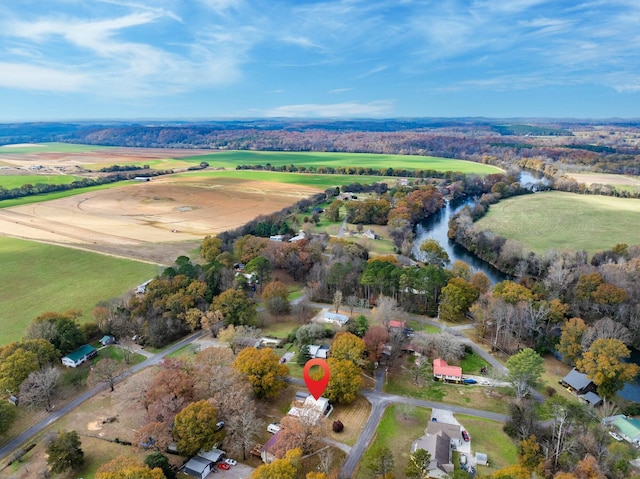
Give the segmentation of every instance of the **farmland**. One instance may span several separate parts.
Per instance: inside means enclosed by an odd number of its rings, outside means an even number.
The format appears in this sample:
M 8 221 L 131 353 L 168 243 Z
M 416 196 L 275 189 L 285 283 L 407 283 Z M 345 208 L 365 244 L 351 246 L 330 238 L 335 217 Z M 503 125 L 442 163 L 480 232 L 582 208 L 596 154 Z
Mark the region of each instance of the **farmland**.
M 92 308 L 99 302 L 122 294 L 159 273 L 157 266 L 145 263 L 120 259 L 94 253 L 10 238 L 0 237 L 0 300 L 2 306 L 2 315 L 0 319 L 0 345 L 20 339 L 33 318 L 46 311 L 65 311 L 73 308 L 83 310 L 81 321 L 89 319 Z
M 81 178 L 80 177 L 67 175 L 0 175 L 0 187 L 7 189 L 19 188 L 21 186 L 27 184 L 69 184 Z
M 546 192 L 533 195 L 528 195 L 511 198 L 492 205 L 487 215 L 476 223 L 477 227 L 483 230 L 489 230 L 501 236 L 521 242 L 526 249 L 539 253 L 543 253 L 549 250 L 582 250 L 592 253 L 613 247 L 617 243 L 637 244 L 637 232 L 640 228 L 640 202 L 636 199 L 627 199 L 603 196 L 585 195 L 557 192 Z

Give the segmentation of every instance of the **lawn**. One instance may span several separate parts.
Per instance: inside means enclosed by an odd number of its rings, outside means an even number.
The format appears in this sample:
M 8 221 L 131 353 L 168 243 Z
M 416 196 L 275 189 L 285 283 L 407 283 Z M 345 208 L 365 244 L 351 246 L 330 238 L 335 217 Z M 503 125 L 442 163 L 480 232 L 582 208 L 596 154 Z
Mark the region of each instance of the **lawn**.
M 483 466 L 478 466 L 478 471 L 483 477 L 492 473 L 497 470 L 516 463 L 517 453 L 517 445 L 511 438 L 504 433 L 502 423 L 482 418 L 458 414 L 456 417 L 468 432 L 471 438 L 471 444 L 473 452 L 477 452 L 486 453 L 488 457 L 489 467 Z
M 407 465 L 410 449 L 413 441 L 423 435 L 431 413 L 430 409 L 401 405 L 391 405 L 385 412 L 380 422 L 375 436 L 363 457 L 356 475 L 356 479 L 363 479 L 373 477 L 367 465 L 372 455 L 382 447 L 387 447 L 392 451 L 395 465 L 394 470 L 396 478 L 401 479 L 406 477 L 404 473 Z
M 27 184 L 69 184 L 76 180 L 80 180 L 82 178 L 68 175 L 9 175 L 5 176 L 0 174 L 0 187 L 7 189 L 12 189 L 20 187 Z
M 409 377 L 404 374 L 390 371 L 384 389 L 387 393 L 424 400 L 442 402 L 455 405 L 475 408 L 502 414 L 508 414 L 508 403 L 505 399 L 506 391 L 501 391 L 501 387 L 494 389 L 493 395 L 488 395 L 488 388 L 482 386 L 462 385 L 437 382 L 427 378 L 422 384 L 417 386 Z
M 70 309 L 80 309 L 84 313 L 79 322 L 88 321 L 91 317 L 91 311 L 98 302 L 122 295 L 144 281 L 158 274 L 160 270 L 155 265 L 111 257 L 84 251 L 10 238 L 0 237 L 0 304 L 2 312 L 1 318 L 0 345 L 19 340 L 23 335 L 30 321 L 38 315 L 48 311 L 64 312 Z
M 631 245 L 638 244 L 638 237 L 637 233 L 640 229 L 640 200 L 590 195 L 582 195 L 560 192 L 545 192 L 536 194 L 519 196 L 507 199 L 491 206 L 487 215 L 475 223 L 479 229 L 492 231 L 501 236 L 521 242 L 527 249 L 540 254 L 550 250 L 583 250 L 589 253 L 610 249 L 617 244 L 625 243 Z
M 191 160 L 195 162 L 207 161 L 211 166 L 228 168 L 240 165 L 265 165 L 269 163 L 274 166 L 285 166 L 290 165 L 310 167 L 324 166 L 329 167 L 359 167 L 381 169 L 391 168 L 417 170 L 458 171 L 465 173 L 484 174 L 499 173 L 503 171 L 493 166 L 468 161 L 427 156 L 397 155 L 383 154 L 316 152 L 269 152 L 247 151 L 225 151 L 206 155 L 182 158 L 181 160 Z M 350 175 L 353 181 L 359 181 L 360 175 Z

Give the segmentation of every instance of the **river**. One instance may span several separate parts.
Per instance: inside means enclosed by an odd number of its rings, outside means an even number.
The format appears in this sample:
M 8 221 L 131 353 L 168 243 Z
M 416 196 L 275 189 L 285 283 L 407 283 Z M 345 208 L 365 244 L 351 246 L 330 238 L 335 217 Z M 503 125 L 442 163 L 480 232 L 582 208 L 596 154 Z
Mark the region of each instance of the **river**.
M 416 238 L 414 242 L 412 253 L 416 259 L 420 260 L 422 255 L 419 248 L 426 239 L 435 239 L 448 254 L 451 264 L 456 260 L 460 260 L 470 265 L 473 271 L 480 271 L 487 275 L 493 285 L 509 278 L 509 277 L 489 264 L 447 238 L 448 226 L 451 216 L 467 205 L 473 205 L 474 199 L 468 198 L 455 200 L 447 203 L 440 211 L 420 223 L 416 227 Z M 640 374 L 635 381 L 626 383 L 624 387 L 618 394 L 625 399 L 636 402 L 640 402 Z M 531 172 L 521 172 L 519 182 L 523 185 L 535 185 L 547 182 L 541 177 Z M 640 365 L 640 351 L 632 349 L 631 361 Z

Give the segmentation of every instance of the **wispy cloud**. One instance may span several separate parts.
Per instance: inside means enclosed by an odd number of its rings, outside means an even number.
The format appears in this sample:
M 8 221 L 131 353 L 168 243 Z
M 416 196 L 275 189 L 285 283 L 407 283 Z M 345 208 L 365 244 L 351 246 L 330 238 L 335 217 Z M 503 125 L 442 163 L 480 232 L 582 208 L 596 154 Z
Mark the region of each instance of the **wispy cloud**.
M 351 102 L 332 104 L 308 104 L 286 105 L 267 110 L 262 112 L 265 117 L 321 117 L 325 118 L 340 117 L 352 118 L 359 117 L 379 117 L 392 114 L 393 110 L 393 102 L 389 101 L 375 101 L 367 103 Z
M 329 94 L 339 94 L 351 91 L 353 91 L 353 88 L 336 88 L 338 89 L 333 89 L 328 91 Z

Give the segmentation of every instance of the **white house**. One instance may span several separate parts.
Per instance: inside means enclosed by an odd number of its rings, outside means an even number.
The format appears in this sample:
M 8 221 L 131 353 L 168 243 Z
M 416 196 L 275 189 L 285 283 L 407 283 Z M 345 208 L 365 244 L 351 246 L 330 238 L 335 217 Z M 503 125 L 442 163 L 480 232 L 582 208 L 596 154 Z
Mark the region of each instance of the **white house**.
M 88 360 L 96 356 L 98 352 L 95 348 L 90 345 L 86 344 L 68 354 L 61 359 L 62 364 L 68 367 L 76 367 Z
M 309 395 L 304 400 L 300 406 L 294 406 L 289 410 L 288 415 L 299 418 L 301 421 L 315 424 L 318 422 L 322 415 L 329 416 L 334 409 L 327 398 L 321 397 L 316 400 L 313 396 Z
M 330 351 L 329 347 L 322 345 L 308 345 L 308 349 L 309 353 L 311 359 L 317 359 L 315 358 L 323 359 L 327 359 L 329 355 L 329 351 Z
M 342 314 L 325 311 L 322 318 L 324 322 L 329 323 L 338 324 L 343 327 L 348 321 L 348 316 Z

